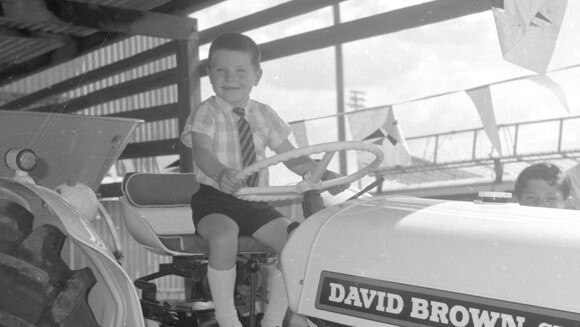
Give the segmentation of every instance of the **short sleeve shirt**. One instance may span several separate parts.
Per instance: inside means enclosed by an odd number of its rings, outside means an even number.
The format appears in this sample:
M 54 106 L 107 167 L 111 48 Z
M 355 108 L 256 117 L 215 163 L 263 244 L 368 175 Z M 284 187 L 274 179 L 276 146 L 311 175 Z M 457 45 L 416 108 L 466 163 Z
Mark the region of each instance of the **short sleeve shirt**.
M 200 104 L 190 115 L 187 120 L 180 140 L 188 147 L 192 147 L 191 133 L 194 132 L 208 135 L 212 140 L 212 151 L 221 163 L 228 167 L 239 170 L 243 168 L 237 123 L 240 117 L 233 112 L 233 106 L 217 96 L 213 96 Z M 287 123 L 283 121 L 273 109 L 267 105 L 250 99 L 243 108 L 246 110 L 245 117 L 252 129 L 257 161 L 265 159 L 265 151 L 266 147 L 273 150 L 286 140 L 291 133 L 291 129 Z M 207 184 L 219 189 L 217 182 L 212 178 L 203 173 L 194 163 L 194 172 L 199 183 Z M 269 174 L 266 168 L 259 172 L 259 181 L 258 186 L 267 186 L 269 182 Z

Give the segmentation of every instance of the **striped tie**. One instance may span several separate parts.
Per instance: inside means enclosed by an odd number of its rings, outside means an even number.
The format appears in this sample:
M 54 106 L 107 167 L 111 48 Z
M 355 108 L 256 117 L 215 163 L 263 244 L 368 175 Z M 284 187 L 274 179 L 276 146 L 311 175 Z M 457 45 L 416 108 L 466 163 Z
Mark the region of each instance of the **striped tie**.
M 245 114 L 245 108 L 234 108 L 233 110 L 240 118 L 238 122 L 239 135 L 240 141 L 242 158 L 244 167 L 246 167 L 256 162 L 256 157 L 252 131 L 250 126 L 246 119 L 244 118 Z M 247 185 L 251 187 L 257 186 L 258 182 L 258 173 L 255 173 L 247 178 Z

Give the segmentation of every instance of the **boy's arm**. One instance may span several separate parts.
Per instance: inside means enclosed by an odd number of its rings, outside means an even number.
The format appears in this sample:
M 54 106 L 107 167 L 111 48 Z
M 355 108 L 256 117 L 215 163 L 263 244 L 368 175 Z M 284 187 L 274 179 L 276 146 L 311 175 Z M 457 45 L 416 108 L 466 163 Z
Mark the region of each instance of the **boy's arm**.
M 284 162 L 285 166 L 289 169 L 296 174 L 300 176 L 304 176 L 308 173 L 313 173 L 317 167 L 317 163 L 308 156 L 302 156 L 300 157 L 291 159 Z M 290 151 L 296 149 L 288 139 L 286 139 L 277 147 L 273 150 L 278 154 Z M 333 196 L 349 188 L 351 184 L 346 184 L 331 188 L 329 191 Z M 329 170 L 326 170 L 322 177 L 322 180 L 329 180 L 341 177 L 341 175 L 336 173 Z
M 222 191 L 229 194 L 236 192 L 239 188 L 243 186 L 242 182 L 234 176 L 240 171 L 228 167 L 222 164 L 211 150 L 212 140 L 208 135 L 200 133 L 193 132 L 191 133 L 193 157 L 198 168 L 205 174 L 216 180 Z

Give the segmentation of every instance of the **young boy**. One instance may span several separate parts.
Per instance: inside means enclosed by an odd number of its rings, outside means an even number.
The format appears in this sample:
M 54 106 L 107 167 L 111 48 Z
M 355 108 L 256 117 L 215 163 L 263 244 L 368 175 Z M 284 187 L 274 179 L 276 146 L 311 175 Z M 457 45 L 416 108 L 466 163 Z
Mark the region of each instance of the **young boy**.
M 515 194 L 520 205 L 529 206 L 555 208 L 564 208 L 565 202 L 570 194 L 570 184 L 569 180 L 557 166 L 549 163 L 538 163 L 527 167 L 518 175 L 515 185 Z
M 197 231 L 209 244 L 208 279 L 215 307 L 216 320 L 221 327 L 241 326 L 234 305 L 235 269 L 238 235 L 251 236 L 280 253 L 287 239 L 287 228 L 290 222 L 272 207 L 265 203 L 241 200 L 231 195 L 248 182 L 237 179 L 235 175 L 245 167 L 240 141 L 248 136 L 240 136 L 239 124 L 244 119 L 250 124 L 255 152 L 255 160 L 259 161 L 265 158 L 265 146 L 279 154 L 295 148 L 287 139 L 292 130 L 269 106 L 250 99 L 252 88 L 258 85 L 262 74 L 260 64 L 261 56 L 259 48 L 253 40 L 239 33 L 228 33 L 217 37 L 211 44 L 208 57 L 208 75 L 215 94 L 197 107 L 188 118 L 180 140 L 193 149 L 194 170 L 201 189 L 192 197 L 193 220 Z M 281 326 L 287 309 L 287 301 L 281 272 L 277 269 L 270 284 L 270 300 L 261 323 L 263 327 Z M 287 167 L 300 176 L 315 170 L 317 164 L 307 156 L 285 162 Z M 258 175 L 257 186 L 268 186 L 268 170 L 261 170 Z M 326 171 L 327 180 L 340 175 Z M 346 185 L 330 192 L 337 193 L 349 187 Z

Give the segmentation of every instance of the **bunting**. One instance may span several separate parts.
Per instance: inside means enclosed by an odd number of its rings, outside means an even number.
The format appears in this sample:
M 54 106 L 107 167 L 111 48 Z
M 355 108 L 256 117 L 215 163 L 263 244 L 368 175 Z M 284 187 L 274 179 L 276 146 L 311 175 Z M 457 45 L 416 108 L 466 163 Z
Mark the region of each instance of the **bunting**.
M 483 125 L 483 127 L 492 145 L 501 156 L 502 152 L 501 143 L 497 124 L 489 86 L 484 86 L 465 91 L 475 105 Z
M 297 147 L 300 148 L 309 146 L 309 142 L 306 127 L 305 120 L 300 120 L 302 121 L 298 121 L 290 123 L 290 126 L 292 130 L 294 137 L 295 138 Z
M 570 110 L 565 93 L 560 85 L 555 82 L 549 77 L 545 75 L 536 75 L 529 78 L 529 80 L 537 84 L 550 90 L 554 94 L 565 109 L 566 109 L 569 114 Z
M 507 61 L 541 74 L 546 72 L 555 48 L 556 42 L 562 23 L 568 0 L 492 0 L 492 10 L 495 21 L 503 57 Z
M 384 153 L 385 157 L 380 167 L 406 166 L 411 165 L 411 156 L 406 142 L 401 129 L 396 119 L 392 106 L 388 106 L 369 110 L 349 113 L 348 118 L 352 139 L 366 141 L 380 146 Z M 358 163 L 361 168 L 374 160 L 374 155 L 363 152 L 358 152 Z

